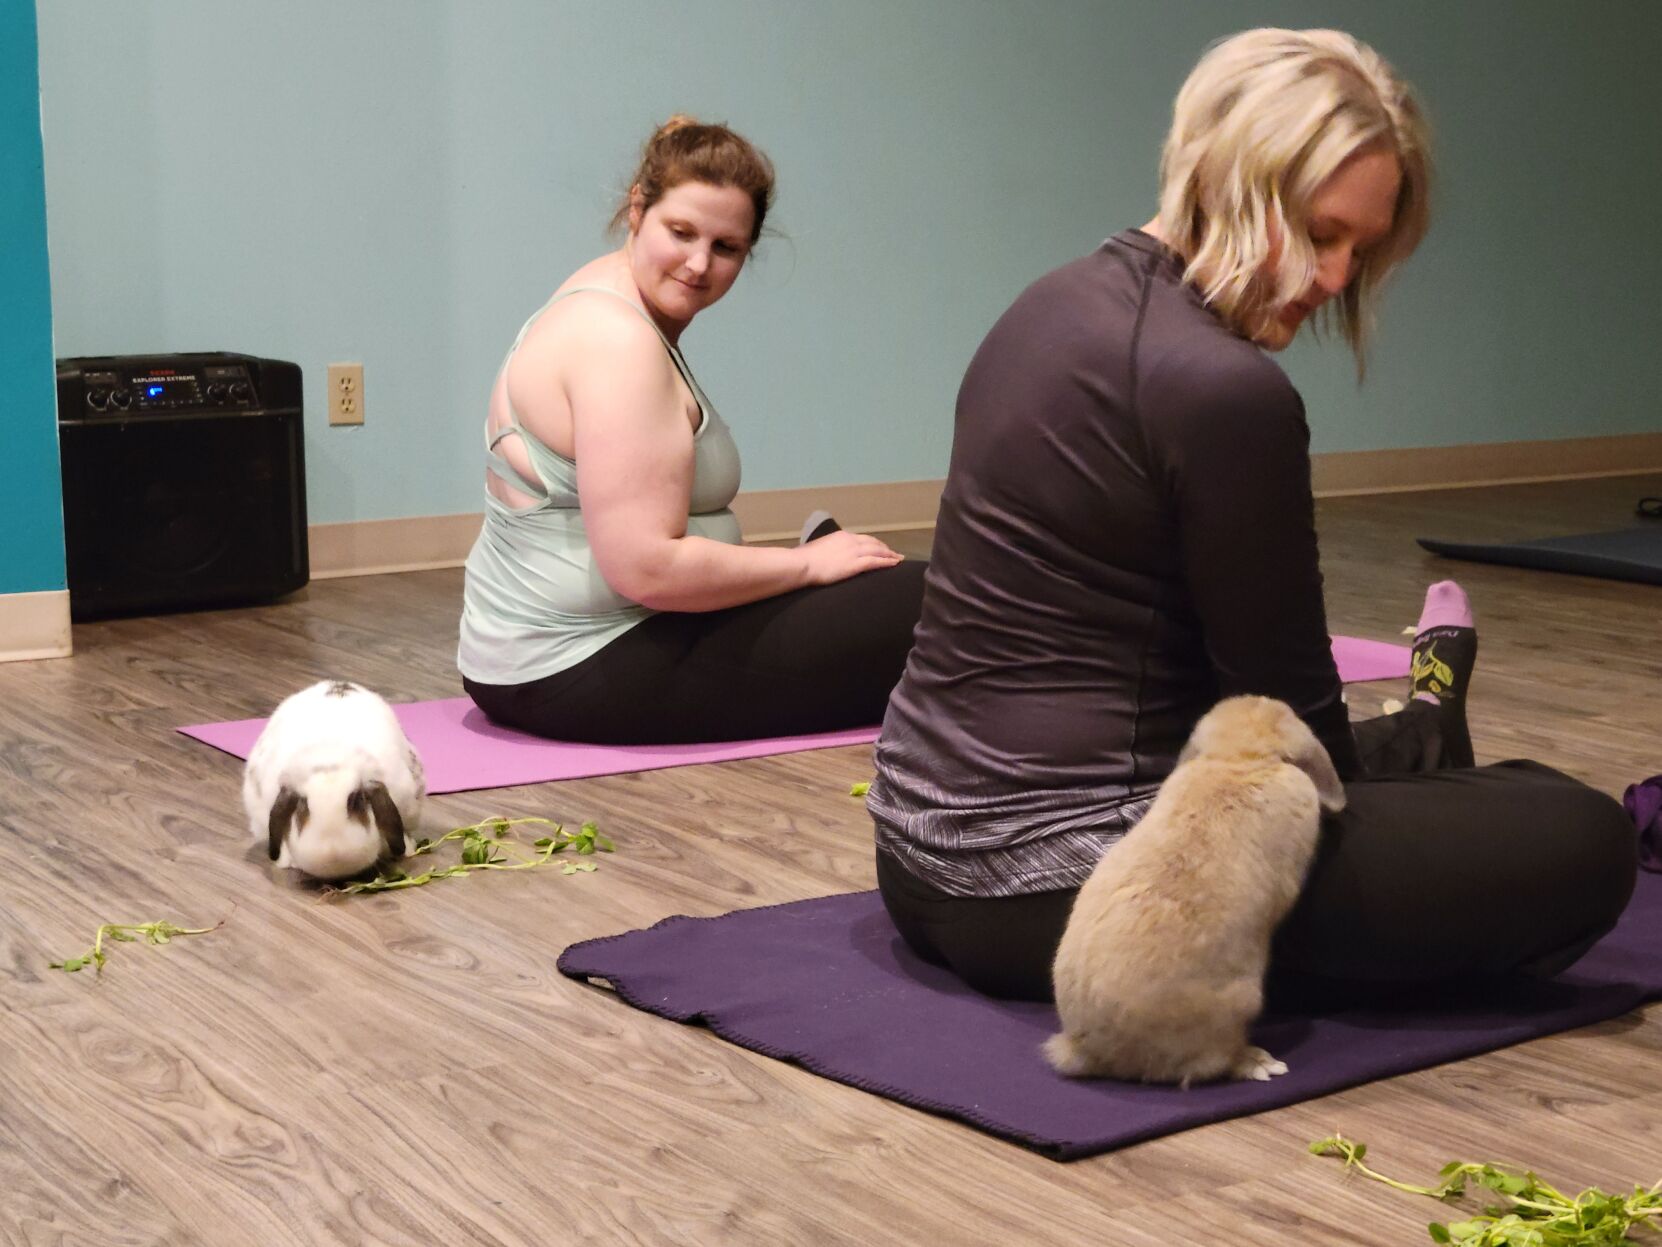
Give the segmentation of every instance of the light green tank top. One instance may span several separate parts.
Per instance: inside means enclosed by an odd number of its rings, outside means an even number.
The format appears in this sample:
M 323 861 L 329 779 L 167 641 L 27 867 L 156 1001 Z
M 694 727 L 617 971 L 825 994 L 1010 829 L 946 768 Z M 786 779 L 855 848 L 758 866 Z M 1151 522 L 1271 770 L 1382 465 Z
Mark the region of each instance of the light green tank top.
M 486 441 L 487 470 L 538 501 L 523 507 L 511 507 L 486 490 L 484 526 L 467 559 L 457 667 L 463 675 L 482 684 L 511 685 L 532 681 L 576 665 L 654 613 L 613 590 L 597 568 L 579 507 L 575 462 L 551 450 L 523 428 L 509 400 L 508 423 Z M 729 506 L 740 485 L 739 455 L 729 431 L 696 382 L 685 361 L 645 311 L 619 293 L 603 287 L 576 287 L 557 294 L 521 328 L 502 365 L 501 376 L 533 323 L 556 301 L 585 291 L 619 297 L 652 325 L 697 402 L 702 417 L 693 435 L 694 461 L 687 534 L 738 544 L 743 538 Z M 496 444 L 509 435 L 520 437 L 537 478 L 527 481 L 497 452 Z

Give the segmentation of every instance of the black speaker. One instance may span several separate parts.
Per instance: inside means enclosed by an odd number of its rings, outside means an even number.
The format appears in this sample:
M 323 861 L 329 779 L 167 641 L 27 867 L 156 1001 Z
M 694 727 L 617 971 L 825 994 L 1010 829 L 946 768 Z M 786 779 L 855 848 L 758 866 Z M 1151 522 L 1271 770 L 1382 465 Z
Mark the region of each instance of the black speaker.
M 68 587 L 73 620 L 269 601 L 299 588 L 309 581 L 300 367 L 292 363 L 229 353 L 74 358 L 57 361 L 57 384 Z

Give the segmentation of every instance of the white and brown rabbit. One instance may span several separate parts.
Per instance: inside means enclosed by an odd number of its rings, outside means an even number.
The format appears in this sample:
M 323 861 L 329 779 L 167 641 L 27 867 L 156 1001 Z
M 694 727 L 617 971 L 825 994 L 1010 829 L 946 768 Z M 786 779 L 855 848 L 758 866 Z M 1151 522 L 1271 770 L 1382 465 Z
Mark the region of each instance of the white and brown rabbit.
M 1259 1014 L 1272 934 L 1299 894 L 1316 846 L 1321 812 L 1344 808 L 1344 790 L 1324 747 L 1285 703 L 1259 696 L 1224 699 L 1202 718 L 1144 818 L 1104 854 L 1078 895 L 1054 961 L 1053 979 L 1063 1029 L 1043 1046 L 1050 1063 L 1064 1075 L 1187 1085 L 1225 1077 L 1266 1080 L 1287 1067 L 1247 1040 L 1248 1028 Z
M 271 860 L 319 879 L 339 879 L 359 873 L 383 860 L 397 860 L 406 854 L 406 835 L 418 831 L 425 790 L 424 768 L 389 705 L 378 695 L 354 683 L 322 681 L 288 697 L 277 707 L 248 756 L 242 794 L 253 838 L 266 841 Z

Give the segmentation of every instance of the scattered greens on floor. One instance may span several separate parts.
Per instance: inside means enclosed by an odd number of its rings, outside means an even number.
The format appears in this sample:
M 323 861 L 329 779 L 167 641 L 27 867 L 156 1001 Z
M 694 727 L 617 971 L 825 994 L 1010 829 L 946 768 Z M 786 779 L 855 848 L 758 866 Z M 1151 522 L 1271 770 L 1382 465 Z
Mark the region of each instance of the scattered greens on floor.
M 849 795 L 852 797 L 859 797 L 867 795 L 870 786 L 870 782 L 859 782 L 852 784 Z
M 529 869 L 548 864 L 554 855 L 569 850 L 581 857 L 614 850 L 614 842 L 600 834 L 594 822 L 585 823 L 577 833 L 567 832 L 562 825 L 540 817 L 509 818 L 497 816 L 449 832 L 435 840 L 421 839 L 409 856 L 428 855 L 447 842 L 459 841 L 461 846 L 460 862 L 412 875 L 395 867 L 374 878 L 328 889 L 325 895 L 346 895 L 388 891 L 424 885 L 438 879 L 461 877 L 476 871 Z M 529 850 L 523 843 L 510 837 L 510 830 L 520 824 L 537 824 L 551 828 L 551 833 L 536 838 Z M 597 869 L 595 862 L 565 863 L 563 874 L 591 873 Z
M 1630 1196 L 1607 1194 L 1595 1186 L 1569 1197 L 1528 1170 L 1521 1174 L 1495 1165 L 1452 1161 L 1439 1171 L 1440 1184 L 1432 1188 L 1391 1180 L 1363 1164 L 1367 1145 L 1335 1136 L 1309 1144 L 1312 1154 L 1341 1156 L 1346 1169 L 1354 1168 L 1367 1177 L 1401 1191 L 1447 1201 L 1466 1195 L 1468 1182 L 1501 1195 L 1508 1203 L 1484 1207 L 1483 1214 L 1448 1223 L 1432 1222 L 1427 1229 L 1433 1242 L 1471 1247 L 1610 1247 L 1643 1241 L 1629 1237 L 1629 1231 L 1662 1229 L 1662 1180 L 1648 1189 L 1636 1186 Z
M 167 945 L 175 936 L 189 936 L 209 933 L 223 924 L 223 920 L 211 927 L 195 929 L 179 927 L 166 921 L 137 924 L 103 924 L 98 927 L 91 948 L 82 956 L 50 963 L 50 967 L 71 973 L 80 971 L 90 964 L 95 968 L 95 973 L 101 974 L 109 954 L 103 949 L 106 938 L 112 942 L 135 942 L 141 937 L 151 945 Z

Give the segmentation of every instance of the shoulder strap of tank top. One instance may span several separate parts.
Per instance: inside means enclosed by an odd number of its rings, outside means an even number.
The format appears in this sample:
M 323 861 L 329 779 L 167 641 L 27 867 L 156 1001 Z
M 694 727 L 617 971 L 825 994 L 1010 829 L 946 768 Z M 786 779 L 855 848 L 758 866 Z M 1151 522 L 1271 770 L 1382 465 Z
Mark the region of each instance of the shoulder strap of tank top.
M 622 301 L 639 314 L 649 324 L 660 339 L 676 368 L 688 385 L 693 394 L 702 414 L 707 412 L 708 402 L 680 351 L 668 338 L 646 310 L 637 303 L 613 288 L 594 285 L 572 287 L 556 294 L 542 310 L 571 295 L 586 292 L 594 292 L 607 294 Z M 517 414 L 513 412 L 510 400 L 509 413 L 517 422 Z
M 555 303 L 575 294 L 589 292 L 607 294 L 623 302 L 642 317 L 658 336 L 672 362 L 693 393 L 701 414 L 700 430 L 710 421 L 708 401 L 678 349 L 671 343 L 645 309 L 615 289 L 597 285 L 583 285 L 557 292 L 523 324 L 504 360 L 499 373 L 504 376 L 514 355 L 531 327 Z M 493 433 L 486 429 L 486 449 L 488 466 L 499 476 L 523 489 L 526 484 L 496 451 L 497 444 L 507 435 L 515 434 L 527 442 L 536 440 L 523 427 L 511 398 L 505 391 L 504 396 L 509 423 Z

